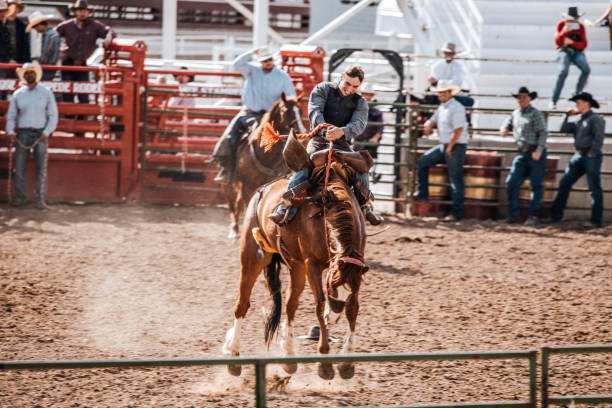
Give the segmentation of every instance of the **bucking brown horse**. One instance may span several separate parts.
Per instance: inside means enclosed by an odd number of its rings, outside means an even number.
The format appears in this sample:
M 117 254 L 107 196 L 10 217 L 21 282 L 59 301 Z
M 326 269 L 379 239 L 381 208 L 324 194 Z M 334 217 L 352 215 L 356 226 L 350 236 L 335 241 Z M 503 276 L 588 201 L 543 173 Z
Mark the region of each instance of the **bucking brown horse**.
M 326 305 L 336 313 L 344 311 L 348 322 L 348 329 L 341 353 L 354 351 L 356 344 L 355 332 L 357 315 L 359 309 L 358 296 L 363 274 L 369 269 L 363 261 L 366 241 L 365 220 L 359 205 L 347 182 L 354 171 L 344 164 L 334 162 L 329 166 L 328 183 L 323 182 L 326 177 L 326 166 L 315 167 L 311 180 L 317 180 L 300 206 L 295 218 L 284 226 L 278 226 L 267 217 L 280 201 L 288 183 L 287 178 L 280 179 L 260 188 L 251 198 L 242 227 L 240 243 L 240 270 L 239 291 L 234 310 L 234 325 L 227 333 L 223 349 L 224 355 L 239 356 L 241 327 L 249 306 L 249 300 L 256 280 L 263 270 L 274 305 L 267 318 L 265 329 L 265 340 L 269 345 L 280 323 L 282 305 L 280 276 L 281 264 L 285 264 L 290 276 L 286 304 L 286 318 L 280 329 L 280 345 L 285 355 L 295 355 L 293 326 L 299 299 L 307 279 L 314 296 L 316 316 L 320 327 L 318 346 L 319 353 L 326 354 L 330 351 L 327 322 L 324 312 Z M 330 379 L 335 374 L 331 363 L 323 363 L 318 366 L 321 378 Z M 354 375 L 354 366 L 350 363 L 344 363 L 339 366 L 340 377 L 349 378 Z M 296 364 L 283 366 L 288 373 L 293 373 L 298 369 Z M 228 366 L 230 373 L 240 375 L 240 366 Z M 345 299 L 338 295 L 342 292 L 349 294 Z
M 278 143 L 271 149 L 267 151 L 260 145 L 260 137 L 264 128 L 270 123 L 280 134 L 288 134 L 290 129 L 300 133 L 306 133 L 301 117 L 301 111 L 298 104 L 299 97 L 286 97 L 283 92 L 280 99 L 275 103 L 270 111 L 265 114 L 260 121 L 259 126 L 252 131 L 248 138 L 242 141 L 237 148 L 233 180 L 231 184 L 222 184 L 222 191 L 228 204 L 231 218 L 230 231 L 228 237 L 233 240 L 239 238 L 239 221 L 241 213 L 258 187 L 279 177 L 287 174 L 289 170 L 283 161 L 282 154 L 284 143 Z

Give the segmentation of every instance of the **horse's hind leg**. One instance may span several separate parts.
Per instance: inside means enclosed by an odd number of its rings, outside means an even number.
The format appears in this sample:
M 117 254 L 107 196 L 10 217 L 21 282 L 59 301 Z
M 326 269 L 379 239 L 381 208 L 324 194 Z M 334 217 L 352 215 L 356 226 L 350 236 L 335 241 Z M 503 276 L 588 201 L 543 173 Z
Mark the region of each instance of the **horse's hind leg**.
M 258 247 L 253 239 L 248 239 L 241 250 L 241 263 L 239 287 L 238 295 L 234 309 L 234 323 L 232 328 L 227 331 L 226 338 L 223 348 L 223 354 L 230 356 L 236 356 L 240 355 L 240 333 L 243 320 L 250 306 L 250 298 L 253 287 L 264 266 L 271 262 L 272 257 L 267 253 L 262 260 L 258 260 L 256 255 Z M 233 375 L 240 375 L 241 367 L 229 365 L 228 370 Z
M 300 295 L 303 291 L 305 284 L 305 271 L 303 266 L 291 266 L 290 273 L 290 284 L 287 291 L 286 314 L 286 318 L 281 327 L 281 333 L 280 346 L 285 355 L 295 355 L 294 340 L 294 321 L 299 302 Z M 284 364 L 283 367 L 287 373 L 292 374 L 297 371 L 297 364 Z

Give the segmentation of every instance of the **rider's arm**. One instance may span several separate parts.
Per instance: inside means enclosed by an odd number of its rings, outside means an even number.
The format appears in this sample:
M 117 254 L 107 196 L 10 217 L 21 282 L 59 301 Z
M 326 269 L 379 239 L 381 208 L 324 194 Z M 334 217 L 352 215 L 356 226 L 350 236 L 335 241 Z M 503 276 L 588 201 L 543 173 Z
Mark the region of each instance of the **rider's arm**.
M 233 68 L 238 71 L 245 76 L 249 76 L 256 67 L 248 62 L 253 55 L 255 50 L 250 50 L 238 56 L 233 62 Z
M 350 143 L 353 138 L 363 133 L 365 129 L 367 124 L 368 114 L 368 107 L 367 103 L 364 98 L 359 98 L 357 107 L 353 113 L 350 121 L 343 129 L 346 140 Z
M 309 99 L 308 110 L 308 114 L 310 121 L 310 128 L 313 129 L 320 124 L 325 123 L 324 115 L 323 114 L 325 106 L 326 101 L 329 93 L 329 84 L 325 83 L 319 83 L 313 90 L 311 94 Z

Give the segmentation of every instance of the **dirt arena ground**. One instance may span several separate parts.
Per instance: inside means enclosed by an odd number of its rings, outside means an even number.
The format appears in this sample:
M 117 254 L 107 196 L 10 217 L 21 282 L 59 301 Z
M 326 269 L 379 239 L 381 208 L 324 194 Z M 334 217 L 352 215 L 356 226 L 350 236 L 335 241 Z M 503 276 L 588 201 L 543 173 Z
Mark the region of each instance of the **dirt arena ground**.
M 219 356 L 226 331 L 231 325 L 238 273 L 238 247 L 226 240 L 229 219 L 224 209 L 129 205 L 56 205 L 52 211 L 40 211 L 33 208 L 13 209 L 1 204 L 0 209 L 0 360 L 150 358 Z M 371 268 L 362 287 L 358 322 L 359 352 L 391 352 L 470 351 L 538 348 L 543 345 L 612 343 L 612 225 L 598 230 L 583 230 L 578 222 L 538 227 L 508 226 L 500 222 L 466 221 L 450 225 L 431 220 L 389 217 L 390 230 L 369 238 L 366 259 Z M 353 379 L 320 380 L 314 365 L 302 365 L 291 377 L 275 366 L 268 367 L 268 407 L 311 407 L 359 405 L 393 405 L 422 403 L 528 399 L 527 365 L 523 362 L 504 360 L 358 364 Z M 245 368 L 241 377 L 231 377 L 224 367 L 159 368 L 28 371 L 0 371 L 0 407 L 254 407 L 253 369 Z M 552 392 L 558 394 L 612 394 L 612 358 L 601 354 L 552 357 Z M 256 285 L 241 342 L 243 356 L 272 355 L 280 352 L 276 343 L 268 351 L 263 344 L 263 307 L 271 304 L 262 280 Z M 302 296 L 295 332 L 303 335 L 315 321 L 310 290 Z M 316 342 L 297 340 L 299 354 L 315 354 Z M 332 326 L 332 335 L 343 337 L 345 325 Z M 332 352 L 340 351 L 341 343 L 332 343 Z

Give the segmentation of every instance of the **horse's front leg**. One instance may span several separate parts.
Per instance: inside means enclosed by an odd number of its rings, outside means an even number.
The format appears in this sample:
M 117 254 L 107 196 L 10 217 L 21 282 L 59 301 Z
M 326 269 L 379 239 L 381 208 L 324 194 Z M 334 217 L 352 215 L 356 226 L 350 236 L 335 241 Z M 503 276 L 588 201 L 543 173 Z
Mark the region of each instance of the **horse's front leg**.
M 290 284 L 287 292 L 286 313 L 286 318 L 281 327 L 281 331 L 280 346 L 285 355 L 295 355 L 294 338 L 294 321 L 299 302 L 299 298 L 305 286 L 305 271 L 303 267 L 295 266 L 291 266 L 290 275 Z M 297 364 L 286 364 L 282 366 L 287 373 L 292 374 L 297 371 Z
M 347 331 L 344 343 L 341 352 L 343 354 L 353 353 L 357 347 L 357 340 L 355 332 L 357 315 L 358 315 L 359 306 L 357 293 L 351 293 L 348 298 L 345 309 L 346 316 L 348 321 Z M 354 364 L 349 362 L 339 364 L 338 369 L 339 373 L 342 378 L 347 379 L 354 377 Z
M 320 354 L 328 354 L 330 350 L 328 330 L 324 316 L 325 300 L 322 286 L 321 275 L 321 269 L 317 268 L 313 268 L 313 265 L 309 265 L 308 272 L 308 279 L 315 301 L 315 311 L 317 319 L 319 323 L 320 331 L 320 335 L 318 345 L 318 350 Z M 328 380 L 334 378 L 334 372 L 332 363 L 319 363 L 318 373 L 321 378 Z

